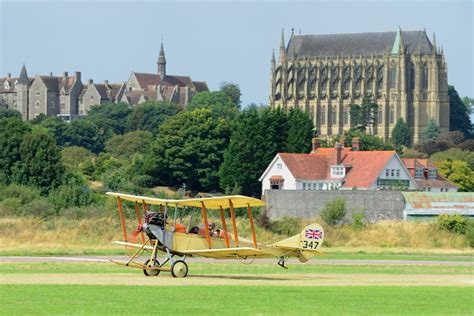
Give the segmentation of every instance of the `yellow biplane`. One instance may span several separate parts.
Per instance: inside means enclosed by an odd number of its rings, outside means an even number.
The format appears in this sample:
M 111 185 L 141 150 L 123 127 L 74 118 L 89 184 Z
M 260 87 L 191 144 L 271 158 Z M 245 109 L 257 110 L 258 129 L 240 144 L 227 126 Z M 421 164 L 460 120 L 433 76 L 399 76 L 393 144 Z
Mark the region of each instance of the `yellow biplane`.
M 118 209 L 124 237 L 124 241 L 117 241 L 113 243 L 137 249 L 127 261 L 111 261 L 117 264 L 142 269 L 146 276 L 156 276 L 162 271 L 170 271 L 173 277 L 185 277 L 188 273 L 188 267 L 185 261 L 187 257 L 196 256 L 219 259 L 227 259 L 252 260 L 256 258 L 262 258 L 275 257 L 279 258 L 278 264 L 285 269 L 285 263 L 289 257 L 297 257 L 302 263 L 308 261 L 312 256 L 322 254 L 319 250 L 322 244 L 324 236 L 323 228 L 318 224 L 314 223 L 304 228 L 301 233 L 270 245 L 258 243 L 256 238 L 252 208 L 264 206 L 264 202 L 258 199 L 239 195 L 216 197 L 184 199 L 180 200 L 155 198 L 111 192 L 105 194 L 117 197 Z M 132 241 L 128 239 L 123 208 L 123 201 L 134 202 L 138 225 L 135 235 L 138 241 Z M 200 208 L 202 217 L 202 224 L 198 226 L 191 226 L 191 219 L 188 226 L 177 222 L 177 209 L 190 207 Z M 238 234 L 235 213 L 235 208 L 247 208 L 251 232 L 251 240 L 243 238 Z M 217 228 L 216 224 L 208 222 L 208 211 L 219 211 L 221 228 Z M 232 228 L 232 233 L 228 232 L 225 214 L 225 209 L 229 209 Z M 137 260 L 147 252 L 151 253 L 144 263 Z M 169 213 L 174 209 L 174 221 L 169 220 Z M 158 253 L 163 254 L 163 262 L 158 261 Z M 154 212 L 150 212 L 152 205 L 159 209 Z M 143 211 L 143 220 L 140 210 L 140 204 Z M 170 266 L 166 267 L 169 262 Z

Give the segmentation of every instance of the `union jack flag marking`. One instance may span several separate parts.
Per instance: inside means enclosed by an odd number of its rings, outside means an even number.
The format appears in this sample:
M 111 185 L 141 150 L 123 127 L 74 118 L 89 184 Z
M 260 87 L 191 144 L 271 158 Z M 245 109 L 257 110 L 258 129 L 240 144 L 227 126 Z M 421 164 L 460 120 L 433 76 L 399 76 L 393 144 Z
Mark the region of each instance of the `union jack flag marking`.
M 305 237 L 311 239 L 321 239 L 323 236 L 323 232 L 320 230 L 310 229 L 306 229 L 305 233 Z

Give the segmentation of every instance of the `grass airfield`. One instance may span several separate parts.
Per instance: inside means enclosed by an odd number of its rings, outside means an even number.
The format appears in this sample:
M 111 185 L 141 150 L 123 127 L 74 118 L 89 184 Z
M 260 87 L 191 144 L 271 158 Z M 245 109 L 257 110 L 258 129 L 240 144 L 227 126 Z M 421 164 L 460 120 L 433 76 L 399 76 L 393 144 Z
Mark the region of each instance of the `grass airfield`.
M 184 313 L 201 314 L 299 315 L 306 313 L 313 315 L 366 315 L 370 314 L 387 315 L 472 315 L 474 311 L 474 266 L 461 259 L 460 264 L 424 264 L 414 260 L 412 264 L 332 264 L 318 264 L 315 258 L 311 264 L 301 264 L 291 261 L 288 265 L 289 269 L 285 270 L 274 264 L 256 262 L 251 265 L 244 265 L 234 261 L 200 261 L 189 258 L 189 274 L 187 278 L 179 279 L 172 278 L 169 273 L 163 273 L 156 277 L 145 277 L 141 270 L 127 268 L 104 262 L 0 262 L 0 314 L 129 314 L 133 313 L 154 314 L 173 314 Z

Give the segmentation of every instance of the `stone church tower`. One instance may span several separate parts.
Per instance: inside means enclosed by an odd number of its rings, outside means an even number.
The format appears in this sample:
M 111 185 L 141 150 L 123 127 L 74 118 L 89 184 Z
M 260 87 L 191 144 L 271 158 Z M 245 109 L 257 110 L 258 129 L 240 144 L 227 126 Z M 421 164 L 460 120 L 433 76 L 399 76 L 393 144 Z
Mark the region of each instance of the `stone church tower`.
M 165 76 L 166 74 L 166 62 L 164 50 L 163 45 L 163 41 L 161 44 L 158 60 L 157 62 L 158 68 L 158 74 L 162 76 Z
M 30 85 L 30 81 L 28 77 L 25 65 L 23 64 L 20 74 L 16 84 L 16 94 L 17 102 L 16 100 L 17 109 L 21 112 L 23 120 L 27 120 L 29 111 L 28 112 L 29 98 L 28 99 Z
M 378 105 L 377 121 L 368 131 L 388 141 L 397 120 L 401 117 L 410 127 L 412 141 L 416 143 L 420 140 L 429 120 L 434 120 L 443 130 L 449 130 L 449 106 L 447 76 L 447 67 L 442 49 L 437 48 L 435 36 L 431 42 L 424 31 L 399 31 L 395 32 L 311 35 L 292 35 L 286 46 L 282 31 L 278 63 L 273 53 L 271 61 L 270 90 L 270 106 L 286 109 L 298 107 L 310 113 L 319 135 L 330 138 L 351 128 L 349 104 L 361 104 L 364 97 L 372 98 Z

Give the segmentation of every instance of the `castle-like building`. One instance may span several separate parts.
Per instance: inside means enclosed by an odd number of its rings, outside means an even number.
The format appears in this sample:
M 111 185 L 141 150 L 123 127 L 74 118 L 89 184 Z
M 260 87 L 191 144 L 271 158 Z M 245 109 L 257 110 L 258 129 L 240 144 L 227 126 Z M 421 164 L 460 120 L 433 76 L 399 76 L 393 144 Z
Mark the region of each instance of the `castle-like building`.
M 166 101 L 178 104 L 182 108 L 186 107 L 195 93 L 209 90 L 205 82 L 192 81 L 189 76 L 174 76 L 166 74 L 166 61 L 162 43 L 157 63 L 159 71 L 155 74 L 132 72 L 128 82 L 110 83 L 106 80 L 102 83 L 94 83 L 91 79 L 83 85 L 81 78 L 81 72 L 76 72 L 72 77 L 66 72 L 61 76 L 55 76 L 51 73 L 47 76 L 37 76 L 29 79 L 25 64 L 21 69 L 19 77 L 12 77 L 10 73 L 6 78 L 0 78 L 0 106 L 17 110 L 21 113 L 24 120 L 32 119 L 42 113 L 48 116 L 56 116 L 68 121 L 78 117 L 86 115 L 92 106 L 107 103 L 125 102 L 131 106 L 147 101 Z
M 369 132 L 382 138 L 386 141 L 390 139 L 393 127 L 399 118 L 403 118 L 410 128 L 412 140 L 415 144 L 420 140 L 429 120 L 433 120 L 444 130 L 449 130 L 449 107 L 447 73 L 447 67 L 442 49 L 437 47 L 435 37 L 430 41 L 425 31 L 398 31 L 394 32 L 312 35 L 294 35 L 293 31 L 287 46 L 282 32 L 278 63 L 273 52 L 271 63 L 270 88 L 270 106 L 286 109 L 297 107 L 309 112 L 320 136 L 330 138 L 351 128 L 350 115 L 350 104 L 360 104 L 365 96 L 370 98 L 379 105 L 375 125 L 369 128 Z

